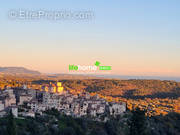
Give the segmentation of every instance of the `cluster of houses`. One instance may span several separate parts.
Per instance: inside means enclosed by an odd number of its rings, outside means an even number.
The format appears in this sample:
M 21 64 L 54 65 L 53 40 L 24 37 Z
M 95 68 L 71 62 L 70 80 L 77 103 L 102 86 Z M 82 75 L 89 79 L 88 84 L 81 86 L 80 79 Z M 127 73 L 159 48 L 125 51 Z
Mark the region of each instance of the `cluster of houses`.
M 13 114 L 17 117 L 18 110 L 16 106 L 16 99 L 13 89 L 6 89 L 8 90 L 0 91 L 0 117 L 2 117 L 7 114 L 8 111 L 11 110 L 12 110 Z
M 107 101 L 103 99 L 98 97 L 98 95 L 92 96 L 88 93 L 87 92 L 76 95 L 71 94 L 67 91 L 64 91 L 64 90 L 59 82 L 58 82 L 56 88 L 47 88 L 41 90 L 43 91 L 24 89 L 9 89 L 1 91 L 0 96 L 0 116 L 3 116 L 7 114 L 7 111 L 12 110 L 12 112 L 15 117 L 22 116 L 26 116 L 35 117 L 35 114 L 43 115 L 44 113 L 43 112 L 50 109 L 54 108 L 58 110 L 59 112 L 63 114 L 68 115 L 75 117 L 88 117 L 93 118 L 97 120 L 103 120 L 103 121 L 107 120 L 109 116 L 115 116 L 123 114 L 126 110 L 126 104 L 124 103 L 107 102 Z

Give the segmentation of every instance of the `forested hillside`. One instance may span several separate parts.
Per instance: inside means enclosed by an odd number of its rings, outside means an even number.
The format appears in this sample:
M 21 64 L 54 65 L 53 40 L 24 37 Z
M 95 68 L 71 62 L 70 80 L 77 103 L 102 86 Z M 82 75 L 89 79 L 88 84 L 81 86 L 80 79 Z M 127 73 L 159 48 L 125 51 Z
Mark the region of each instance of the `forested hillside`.
M 93 80 L 70 80 L 64 81 L 64 85 L 70 88 L 78 90 L 84 90 L 88 92 L 97 92 L 97 93 L 115 97 L 137 98 L 143 98 L 147 97 L 156 98 L 156 97 L 161 98 L 167 98 L 165 97 L 175 98 L 179 97 L 180 93 L 180 83 L 174 81 L 170 81 L 150 80 L 109 80 L 95 79 Z

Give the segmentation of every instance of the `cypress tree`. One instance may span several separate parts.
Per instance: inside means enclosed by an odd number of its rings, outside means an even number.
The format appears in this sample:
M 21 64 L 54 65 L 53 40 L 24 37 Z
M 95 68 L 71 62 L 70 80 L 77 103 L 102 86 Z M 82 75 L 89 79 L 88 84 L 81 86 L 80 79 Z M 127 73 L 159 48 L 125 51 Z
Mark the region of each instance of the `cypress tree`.
M 16 125 L 13 114 L 12 115 L 12 111 L 11 110 L 8 116 L 7 130 L 7 134 L 10 135 L 17 135 L 16 126 Z
M 129 125 L 130 123 L 130 135 L 146 135 L 146 128 L 147 130 L 146 122 L 145 111 L 141 110 L 138 108 L 136 110 L 132 111 L 133 116 L 132 114 L 132 116 Z

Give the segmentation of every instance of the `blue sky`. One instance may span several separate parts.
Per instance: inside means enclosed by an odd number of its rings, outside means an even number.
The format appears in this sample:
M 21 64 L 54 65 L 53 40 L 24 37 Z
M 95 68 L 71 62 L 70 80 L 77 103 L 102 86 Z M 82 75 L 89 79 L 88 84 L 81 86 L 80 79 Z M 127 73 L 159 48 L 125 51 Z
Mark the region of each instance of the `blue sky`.
M 98 60 L 107 65 L 112 65 L 113 69 L 112 74 L 143 75 L 155 75 L 180 76 L 180 64 L 179 60 L 180 56 L 180 0 L 156 0 L 146 1 L 142 0 L 134 1 L 133 0 L 105 1 L 90 0 L 86 1 L 79 0 L 75 1 L 71 0 L 61 1 L 56 0 L 52 1 L 33 0 L 29 1 L 21 0 L 5 1 L 1 2 L 0 15 L 0 38 L 0 60 L 2 66 L 23 66 L 28 68 L 35 69 L 45 72 L 67 72 L 67 64 L 82 64 L 89 65 L 94 63 L 94 61 Z M 8 12 L 11 10 L 20 10 L 18 9 L 31 10 L 47 10 L 59 11 L 63 10 L 74 11 L 92 11 L 94 14 L 94 18 L 90 20 L 65 20 L 55 21 L 41 20 L 37 21 L 29 20 L 12 20 L 8 18 Z

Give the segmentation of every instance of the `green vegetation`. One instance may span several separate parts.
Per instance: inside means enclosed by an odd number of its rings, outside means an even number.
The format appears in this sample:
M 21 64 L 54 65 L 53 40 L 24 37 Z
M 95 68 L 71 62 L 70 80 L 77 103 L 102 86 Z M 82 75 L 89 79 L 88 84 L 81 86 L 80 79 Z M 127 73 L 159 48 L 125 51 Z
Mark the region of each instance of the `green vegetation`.
M 10 135 L 16 135 L 17 133 L 16 128 L 16 124 L 14 118 L 14 117 L 11 111 L 10 112 L 9 116 L 8 114 L 7 128 L 7 134 Z
M 138 107 L 137 109 L 132 111 L 132 117 L 130 119 L 129 123 L 130 131 L 130 135 L 143 135 L 147 134 L 146 131 L 147 127 L 145 126 L 147 125 L 145 115 L 145 111 L 141 111 Z
M 11 114 L 4 118 L 0 118 L 0 135 L 17 135 L 32 135 L 87 135 L 142 135 L 180 135 L 180 115 L 175 113 L 171 113 L 165 116 L 161 116 L 147 117 L 145 115 L 145 111 L 141 111 L 139 108 L 131 112 L 128 112 L 122 116 L 116 118 L 112 118 L 105 123 L 101 122 L 93 121 L 87 118 L 73 118 L 69 116 L 65 116 L 60 114 L 57 110 L 53 109 L 45 112 L 45 115 L 37 115 L 36 118 L 32 118 L 28 117 L 24 118 L 13 118 L 12 114 Z

